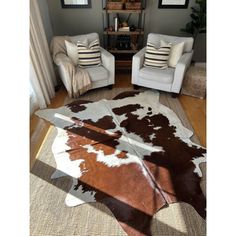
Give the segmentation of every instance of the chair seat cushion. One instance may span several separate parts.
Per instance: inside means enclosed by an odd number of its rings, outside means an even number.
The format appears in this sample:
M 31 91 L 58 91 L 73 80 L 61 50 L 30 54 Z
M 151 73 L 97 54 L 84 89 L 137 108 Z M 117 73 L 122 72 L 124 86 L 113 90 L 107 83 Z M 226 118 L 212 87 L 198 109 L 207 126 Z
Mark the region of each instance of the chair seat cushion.
M 93 82 L 97 81 L 109 79 L 108 78 L 109 73 L 107 69 L 106 69 L 102 66 L 95 66 L 97 67 L 93 67 L 85 68 L 85 70 L 89 73 L 91 81 Z M 77 69 L 81 69 L 78 65 Z
M 147 67 L 142 67 L 139 72 L 139 76 L 147 80 L 152 80 L 161 83 L 165 83 L 169 84 L 173 82 L 174 74 L 174 68 L 161 69 L 157 68 Z

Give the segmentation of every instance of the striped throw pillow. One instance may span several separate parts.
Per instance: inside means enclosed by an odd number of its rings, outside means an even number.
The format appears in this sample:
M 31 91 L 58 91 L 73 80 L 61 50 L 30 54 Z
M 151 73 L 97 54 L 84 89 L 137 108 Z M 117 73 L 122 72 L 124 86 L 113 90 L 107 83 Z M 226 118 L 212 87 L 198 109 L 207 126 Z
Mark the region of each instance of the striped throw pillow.
M 78 60 L 78 65 L 81 67 L 86 67 L 97 66 L 101 65 L 101 58 L 100 51 L 100 47 L 98 39 L 96 39 L 87 46 L 82 43 L 79 41 L 77 42 L 78 54 L 79 55 Z
M 144 66 L 152 67 L 156 67 L 162 69 L 166 69 L 168 66 L 168 60 L 170 52 L 171 46 L 171 44 L 169 44 L 159 48 L 156 48 L 152 43 L 148 42 L 146 48 L 146 50 L 144 60 Z

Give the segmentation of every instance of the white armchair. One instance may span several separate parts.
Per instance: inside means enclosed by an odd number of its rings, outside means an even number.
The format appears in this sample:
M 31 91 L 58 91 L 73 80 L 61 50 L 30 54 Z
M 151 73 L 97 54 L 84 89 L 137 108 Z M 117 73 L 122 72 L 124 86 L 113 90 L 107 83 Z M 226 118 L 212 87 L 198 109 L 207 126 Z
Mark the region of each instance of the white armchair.
M 184 46 L 183 55 L 179 60 L 175 68 L 169 67 L 166 69 L 162 69 L 151 67 L 145 67 L 143 66 L 146 47 L 145 47 L 133 56 L 132 63 L 132 84 L 135 86 L 142 86 L 159 90 L 170 92 L 174 94 L 178 94 L 180 92 L 184 75 L 191 62 L 192 57 L 193 53 L 192 47 L 193 47 L 193 37 L 179 37 L 150 33 L 148 36 L 147 41 L 153 43 L 158 49 L 160 46 L 160 41 L 162 40 L 174 44 L 182 42 L 185 42 Z
M 66 51 L 65 42 L 64 44 L 65 39 L 75 44 L 76 44 L 78 40 L 82 42 L 88 39 L 88 44 L 96 39 L 100 40 L 99 39 L 99 35 L 96 33 L 92 33 L 88 34 L 73 36 L 58 36 L 54 37 L 51 43 L 51 51 L 53 55 L 53 60 L 55 64 L 56 64 L 58 68 L 58 72 L 61 79 L 68 92 L 70 97 L 72 93 L 72 81 L 71 77 L 81 68 L 79 66 L 75 66 L 72 61 L 67 55 Z M 89 75 L 92 83 L 91 89 L 107 86 L 111 88 L 115 81 L 115 60 L 113 55 L 101 47 L 100 47 L 102 66 L 97 66 L 85 68 Z

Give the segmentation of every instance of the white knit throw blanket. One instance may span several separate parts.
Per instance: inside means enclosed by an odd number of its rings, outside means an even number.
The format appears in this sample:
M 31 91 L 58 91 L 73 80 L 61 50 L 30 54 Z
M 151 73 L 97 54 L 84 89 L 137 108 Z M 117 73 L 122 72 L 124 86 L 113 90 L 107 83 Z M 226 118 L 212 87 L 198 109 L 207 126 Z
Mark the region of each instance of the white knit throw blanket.
M 77 98 L 82 94 L 89 90 L 92 86 L 91 80 L 89 75 L 87 71 L 86 70 L 81 68 L 77 68 L 72 62 L 66 54 L 65 41 L 65 40 L 70 41 L 70 37 L 68 36 L 55 36 L 52 41 L 50 46 L 52 54 L 53 60 L 57 66 L 63 66 L 64 71 L 67 75 L 66 76 L 71 79 L 69 87 L 67 87 L 69 97 L 73 98 Z
M 81 69 L 81 68 L 76 71 L 75 76 L 72 77 L 72 96 L 73 98 L 77 98 L 82 94 L 89 90 L 92 86 L 89 74 L 88 73 L 85 69 Z

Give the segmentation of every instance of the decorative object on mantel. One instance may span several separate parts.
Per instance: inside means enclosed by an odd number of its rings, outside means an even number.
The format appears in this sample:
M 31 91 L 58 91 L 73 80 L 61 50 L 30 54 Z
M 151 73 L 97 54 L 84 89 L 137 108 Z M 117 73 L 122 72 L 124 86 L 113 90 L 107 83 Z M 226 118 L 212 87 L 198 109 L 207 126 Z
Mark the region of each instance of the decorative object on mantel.
M 123 26 L 125 27 L 121 27 L 117 30 L 122 32 L 126 31 L 124 32 L 129 32 L 130 31 L 130 27 L 128 26 Z
M 131 33 L 132 32 L 136 30 L 136 26 L 135 25 L 131 25 L 130 28 Z
M 190 141 L 193 132 L 183 126 L 176 114 L 170 109 L 159 102 L 159 92 L 148 90 L 143 92 L 129 92 L 121 93 L 111 100 L 102 99 L 96 102 L 78 100 L 57 109 L 48 109 L 37 111 L 36 115 L 50 122 L 58 128 L 58 134 L 52 146 L 52 150 L 57 164 L 57 169 L 50 178 L 54 179 L 68 175 L 72 178 L 73 183 L 65 201 L 66 205 L 71 207 L 91 202 L 99 202 L 107 206 L 116 218 L 127 235 L 134 235 L 138 236 L 151 235 L 151 224 L 153 216 L 158 210 L 177 202 L 185 202 L 191 205 L 202 218 L 206 218 L 206 199 L 200 186 L 200 182 L 203 174 L 200 164 L 206 163 L 206 149 Z
M 116 44 L 116 48 L 119 50 L 130 50 L 131 48 L 131 40 L 130 35 L 118 35 L 117 38 Z
M 128 25 L 131 15 L 133 14 L 129 13 L 126 19 L 122 21 L 121 22 L 121 18 L 118 12 L 117 15 L 117 16 L 119 24 L 119 28 L 125 27 L 129 27 L 129 23 Z
M 133 35 L 131 38 L 131 49 L 134 50 L 138 50 L 137 37 L 137 35 Z
M 118 30 L 118 17 L 115 17 L 114 20 L 114 29 L 116 33 Z
M 173 8 L 179 9 L 183 9 L 188 8 L 188 6 L 189 0 L 159 0 L 158 8 L 168 8 L 173 9 L 171 8 L 175 9 Z
M 121 1 L 117 0 L 110 0 L 107 2 L 106 9 L 109 10 L 123 10 L 121 9 L 130 10 L 139 10 L 143 7 L 142 6 L 141 0 L 119 0 Z
M 124 6 L 124 2 L 120 0 L 121 1 L 117 0 L 112 1 L 114 0 L 109 0 L 106 5 L 106 9 L 109 10 L 122 10 Z
M 206 96 L 206 68 L 202 66 L 190 66 L 190 67 L 186 73 L 183 82 L 182 87 L 181 94 L 183 94 L 199 98 L 204 99 Z
M 141 1 L 139 0 L 127 0 L 125 3 L 125 9 L 130 10 L 140 10 L 142 7 Z

